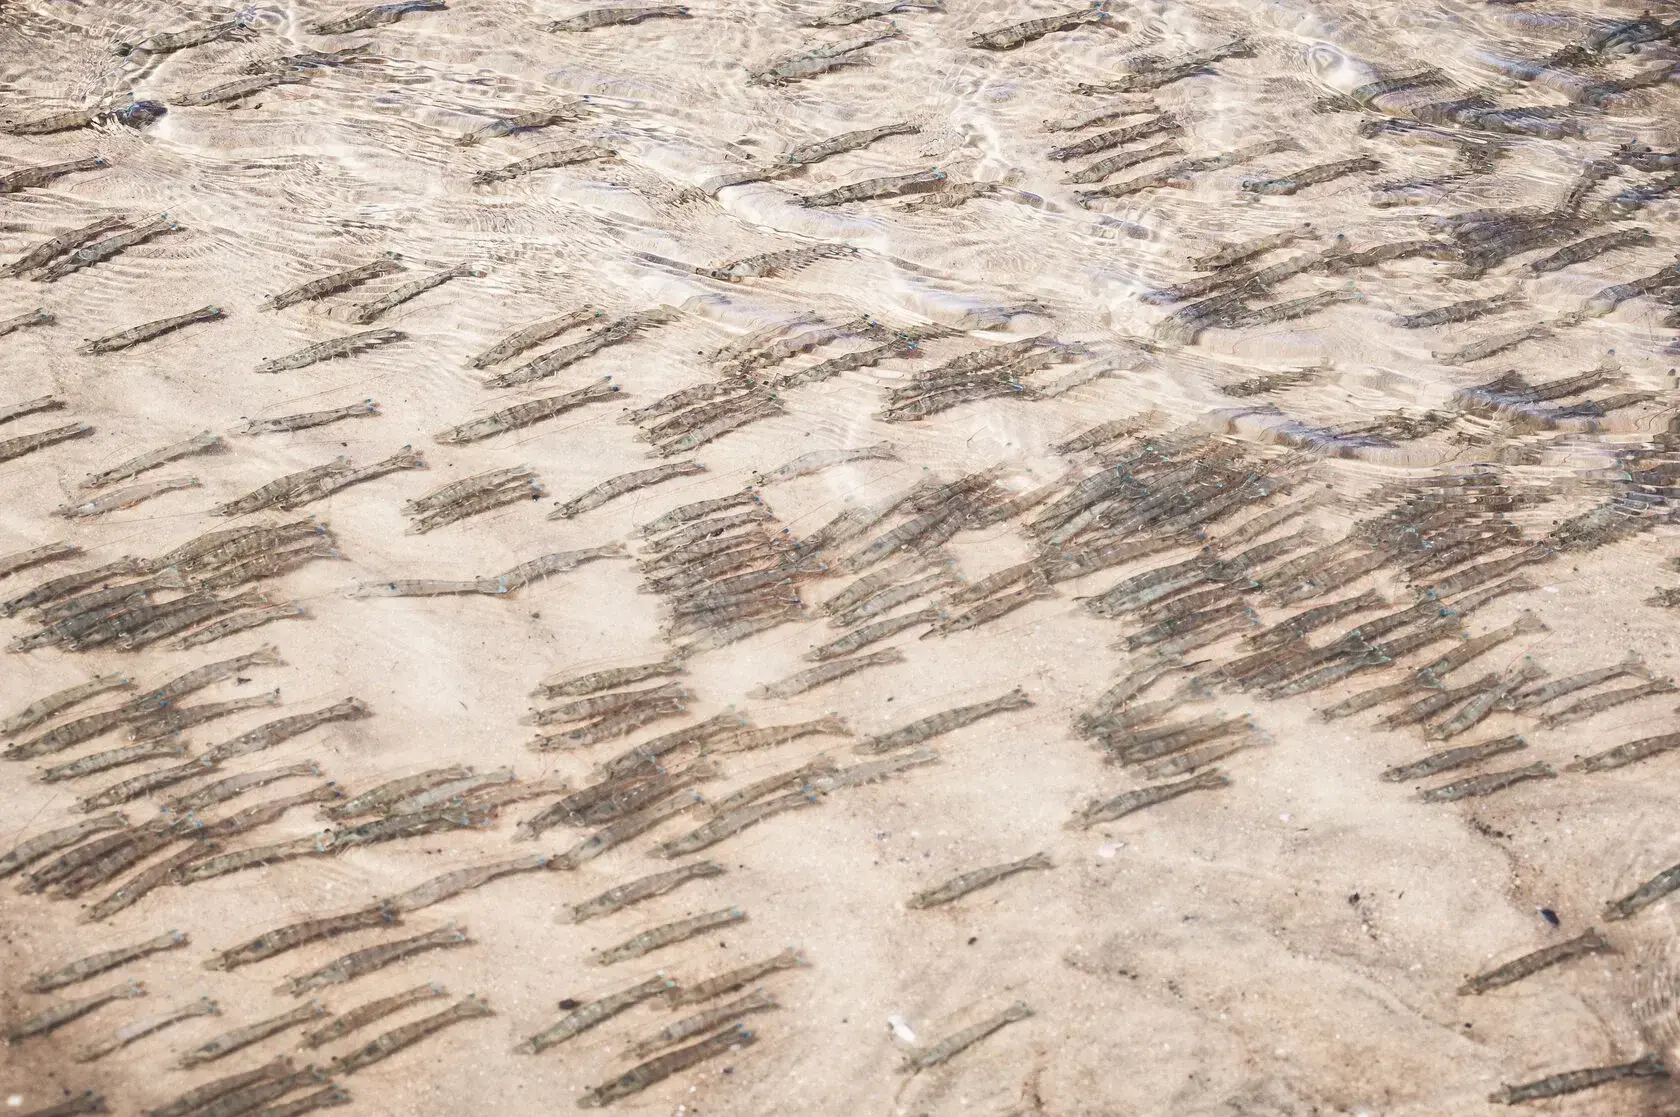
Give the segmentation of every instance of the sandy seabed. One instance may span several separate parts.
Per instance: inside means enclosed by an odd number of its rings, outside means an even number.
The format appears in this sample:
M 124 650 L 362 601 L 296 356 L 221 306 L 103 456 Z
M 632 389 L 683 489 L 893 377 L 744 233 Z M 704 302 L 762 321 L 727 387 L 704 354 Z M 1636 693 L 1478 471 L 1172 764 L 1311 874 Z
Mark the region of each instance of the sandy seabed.
M 24 2 L 0 5 L 0 266 L 0 444 L 0 719 L 0 854 L 115 809 L 125 826 L 0 866 L 5 1111 L 147 1113 L 548 1114 L 587 1100 L 642 1114 L 1437 1115 L 1492 1111 L 1530 1082 L 1542 1111 L 1599 1116 L 1675 1111 L 1675 873 L 1674 527 L 1678 13 L 1668 4 L 1195 2 L 1074 10 L 1042 2 L 694 5 L 678 10 L 459 0 L 375 16 L 317 5 Z M 465 939 L 292 995 L 283 984 L 354 953 L 452 928 Z M 353 926 L 227 969 L 221 954 L 301 922 L 374 911 Z M 792 949 L 798 957 L 700 1005 L 668 1006 L 655 977 L 680 989 Z M 709 859 L 680 885 L 580 923 L 572 909 L 606 890 Z M 666 1046 L 637 1046 L 675 1022 L 761 990 L 774 1003 Z M 41 974 L 174 932 L 186 941 L 48 990 Z M 434 982 L 439 990 L 315 1047 L 304 1036 L 365 1004 Z M 202 1062 L 184 1054 L 315 1001 L 322 1013 Z M 965 873 L 1045 855 L 947 903 L 910 903 Z M 716 924 L 606 965 L 612 948 L 708 912 Z M 520 857 L 519 870 L 419 902 L 409 889 Z M 872 657 L 818 682 L 813 650 L 871 624 L 847 654 Z M 572 1011 L 636 988 L 572 1037 L 522 1049 Z M 182 1106 L 172 1100 L 281 1059 L 292 1072 Z M 1542 703 L 1536 689 L 1633 655 L 1622 673 Z M 1466 993 L 1468 978 L 1572 941 L 1498 988 Z M 562 685 L 592 673 L 668 661 L 669 671 L 617 686 Z M 125 681 L 34 719 L 33 702 L 109 675 Z M 239 656 L 212 684 L 158 701 L 169 680 Z M 349 819 L 328 812 L 387 783 L 424 774 Z M 52 775 L 46 770 L 149 740 L 156 749 Z M 114 988 L 124 994 L 51 1029 L 63 1005 Z M 654 1058 L 645 1090 L 591 1093 Z M 1491 741 L 1407 780 L 1391 769 Z M 888 740 L 921 718 L 984 707 Z

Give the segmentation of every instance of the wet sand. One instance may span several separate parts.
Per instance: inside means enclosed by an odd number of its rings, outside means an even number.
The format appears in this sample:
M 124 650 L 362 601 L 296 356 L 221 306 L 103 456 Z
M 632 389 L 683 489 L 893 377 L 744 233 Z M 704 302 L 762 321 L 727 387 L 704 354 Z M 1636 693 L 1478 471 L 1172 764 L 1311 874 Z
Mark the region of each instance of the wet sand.
M 1528 659 L 1547 681 L 1618 661 L 1632 649 L 1656 679 L 1680 668 L 1669 609 L 1646 601 L 1679 581 L 1664 468 L 1675 413 L 1673 283 L 1654 280 L 1603 314 L 1590 301 L 1674 263 L 1673 80 L 1621 94 L 1587 88 L 1674 64 L 1674 35 L 1620 47 L 1600 34 L 1637 7 L 1435 4 L 1129 6 L 1003 52 L 968 37 L 1065 9 L 994 2 L 890 16 L 899 34 L 861 49 L 857 64 L 779 85 L 748 75 L 820 45 L 887 30 L 887 19 L 811 29 L 822 5 L 692 6 L 687 15 L 565 33 L 541 29 L 584 10 L 460 0 L 353 35 L 306 29 L 333 8 L 253 6 L 240 34 L 155 54 L 142 40 L 232 17 L 182 5 L 40 3 L 0 10 L 0 123 L 135 98 L 169 104 L 147 125 L 0 136 L 0 173 L 102 155 L 108 165 L 0 196 L 0 265 L 103 216 L 180 228 L 45 283 L 42 272 L 0 278 L 0 322 L 42 307 L 54 316 L 0 337 L 0 409 L 47 395 L 65 404 L 0 424 L 0 441 L 74 422 L 93 431 L 0 463 L 0 556 L 67 539 L 83 549 L 0 578 L 0 598 L 131 555 L 152 560 L 211 530 L 315 519 L 333 554 L 206 592 L 258 591 L 303 615 L 189 648 L 59 641 L 0 661 L 0 718 L 82 680 L 116 672 L 138 687 L 91 699 L 11 738 L 12 746 L 205 664 L 273 645 L 283 663 L 250 667 L 181 704 L 281 691 L 281 707 L 250 709 L 182 731 L 190 756 L 275 719 L 354 697 L 370 716 L 328 723 L 119 807 L 136 827 L 171 797 L 245 771 L 313 761 L 321 774 L 253 791 L 202 813 L 206 823 L 328 781 L 355 796 L 386 781 L 456 764 L 522 782 L 598 779 L 597 765 L 648 739 L 734 711 L 755 727 L 838 716 L 853 736 L 813 735 L 751 752 L 677 750 L 666 767 L 715 763 L 697 789 L 715 803 L 733 790 L 823 756 L 850 766 L 855 744 L 926 716 L 1023 689 L 1032 703 L 929 739 L 938 761 L 812 798 L 695 855 L 723 870 L 608 916 L 574 924 L 572 905 L 676 863 L 649 851 L 709 817 L 704 803 L 577 868 L 514 874 L 401 917 L 230 971 L 206 968 L 212 954 L 287 924 L 362 908 L 456 869 L 524 855 L 561 855 L 598 827 L 517 828 L 558 797 L 550 792 L 468 824 L 198 881 L 164 884 L 107 920 L 80 917 L 144 867 L 184 849 L 186 836 L 75 898 L 11 888 L 44 862 L 6 880 L 0 967 L 6 1028 L 131 977 L 148 995 L 119 1001 L 0 1055 L 0 1093 L 27 1113 L 87 1090 L 142 1113 L 215 1079 L 289 1055 L 324 1072 L 333 1058 L 474 993 L 494 1012 L 335 1080 L 355 1113 L 569 1110 L 641 1059 L 630 1048 L 687 1012 L 642 1003 L 539 1055 L 515 1047 L 562 1015 L 662 972 L 681 985 L 796 947 L 806 964 L 750 982 L 780 1007 L 743 1019 L 757 1040 L 612 1105 L 622 1113 L 1437 1114 L 1490 1110 L 1489 1094 L 1567 1070 L 1673 1055 L 1672 899 L 1607 923 L 1604 908 L 1680 860 L 1674 755 L 1583 773 L 1567 766 L 1590 754 L 1676 730 L 1671 694 L 1549 728 L 1538 715 L 1643 680 L 1625 677 L 1532 711 L 1497 709 L 1470 732 L 1437 741 L 1374 723 L 1400 701 L 1335 721 L 1320 712 L 1429 663 L 1440 643 L 1294 697 L 1210 681 L 1164 719 L 1249 718 L 1249 747 L 1201 766 L 1230 781 L 1084 830 L 1066 825 L 1090 801 L 1170 780 L 1115 761 L 1076 722 L 1157 647 L 1124 647 L 1159 617 L 1097 615 L 1091 601 L 1125 578 L 1202 555 L 1216 561 L 1309 527 L 1316 546 L 1369 527 L 1427 480 L 1480 470 L 1483 505 L 1408 537 L 1365 575 L 1292 601 L 1263 571 L 1306 553 L 1306 538 L 1230 594 L 1252 613 L 1134 706 L 1253 651 L 1239 639 L 1302 610 L 1375 589 L 1386 603 L 1317 630 L 1318 646 L 1479 562 L 1544 544 L 1532 588 L 1465 617 L 1464 633 L 1490 633 L 1532 610 L 1545 629 L 1523 633 L 1453 672 L 1456 687 Z M 1161 519 L 1129 523 L 1124 505 L 1056 539 L 1044 518 L 1081 480 L 1126 467 L 1138 479 L 1124 500 L 1175 498 L 1231 507 L 963 632 L 914 627 L 862 649 L 905 657 L 783 699 L 751 692 L 812 666 L 808 651 L 843 634 L 822 611 L 869 543 L 926 511 L 902 505 L 853 539 L 795 547 L 847 511 L 995 470 L 941 546 L 906 530 L 902 581 L 950 573 L 885 616 L 937 607 L 950 620 L 958 586 L 1096 541 L 1149 537 Z M 756 489 L 758 596 L 791 588 L 804 612 L 716 648 L 680 653 L 682 594 L 649 592 L 641 526 L 686 503 L 732 495 L 799 455 L 891 443 L 891 452 Z M 430 981 L 448 990 L 352 1035 L 310 1050 L 303 1026 L 183 1070 L 178 1056 L 305 1000 L 276 992 L 348 952 L 455 924 L 472 939 L 309 994 L 335 1014 Z M 681 714 L 581 748 L 532 751 L 532 692 L 548 675 L 573 676 L 682 655 Z M 122 727 L 49 756 L 0 763 L 0 852 L 83 817 L 77 799 L 182 756 L 43 783 L 40 771 L 127 742 Z M 892 421 L 917 375 L 968 353 L 1043 336 L 1047 358 L 918 421 Z M 414 447 L 425 470 L 376 475 L 294 508 L 218 517 L 215 506 L 341 455 L 364 467 Z M 419 534 L 403 506 L 431 489 L 496 469 L 528 468 L 541 488 L 522 499 Z M 358 591 L 397 579 L 488 579 L 542 555 L 622 544 L 621 552 L 499 594 L 385 598 Z M 689 425 L 766 412 L 691 447 L 617 419 L 704 384 L 733 383 L 734 399 Z M 1479 996 L 1458 987 L 1471 975 L 1598 927 L 1613 946 Z M 176 929 L 187 945 L 45 995 L 22 991 L 27 977 Z M 609 382 L 620 391 L 555 417 L 470 443 L 436 437 L 498 410 Z M 747 917 L 645 957 L 598 967 L 591 956 L 653 927 L 734 906 Z M 509 388 L 484 382 L 647 311 L 666 317 L 553 373 Z M 1380 777 L 1441 748 L 1522 734 L 1525 750 L 1407 784 Z M 1175 301 L 1193 259 L 1311 223 L 1312 232 Z M 1664 1082 L 1614 1082 L 1556 1103 L 1579 1115 L 1666 1112 Z M 905 902 L 961 873 L 1045 852 L 1053 864 L 922 911 Z M 560 501 L 663 461 L 704 466 L 567 518 L 545 518 Z M 193 1017 L 87 1064 L 74 1056 L 131 1021 L 210 997 L 221 1015 Z M 934 193 L 814 207 L 797 203 L 853 182 L 939 170 Z M 211 430 L 221 451 L 184 458 L 96 491 L 82 483 L 134 456 Z M 719 351 L 779 322 L 847 327 L 733 369 Z M 398 253 L 403 270 L 321 298 L 264 310 L 279 291 Z M 1024 1001 L 1033 1014 L 915 1075 L 899 1066 L 949 1036 Z M 1542 762 L 1557 774 L 1478 798 L 1423 802 L 1416 790 Z M 520 355 L 479 369 L 474 356 L 529 324 L 587 308 L 602 313 Z M 213 304 L 226 314 L 115 352 L 83 352 L 84 341 Z M 1423 577 L 1403 565 L 1467 523 L 1512 533 Z M 364 330 L 400 330 L 386 345 L 284 371 L 258 362 Z M 1084 205 L 1074 195 L 1270 140 L 1273 149 Z M 800 144 L 907 121 L 917 127 L 794 169 L 776 163 Z M 229 850 L 355 825 L 323 818 L 314 803 L 229 841 Z M 199 482 L 96 517 L 55 512 L 127 486 L 191 476 Z M 1583 238 L 1645 228 L 1651 237 L 1554 270 L 1529 265 Z M 247 424 L 368 401 L 378 411 L 288 433 L 244 434 Z M 766 252 L 841 245 L 778 275 L 703 276 Z M 1395 319 L 1470 299 L 1516 296 L 1486 317 L 1403 329 Z M 181 102 L 253 71 L 305 78 L 208 106 Z M 602 148 L 589 159 L 476 183 L 475 176 L 547 152 Z M 1079 167 L 1161 143 L 1175 146 L 1094 182 L 1067 183 Z M 1222 542 L 1253 515 L 1301 502 L 1303 514 L 1237 547 Z M 569 120 L 459 141 L 512 114 L 570 105 Z M 366 321 L 358 311 L 440 269 L 463 273 Z M 1046 156 L 1108 128 L 1160 129 L 1071 159 Z M 1291 192 L 1277 180 L 1367 155 L 1380 169 L 1357 170 Z M 354 65 L 268 64 L 303 51 L 374 44 Z M 1199 333 L 1169 323 L 1190 302 L 1235 291 Z M 1618 529 L 1584 543 L 1560 524 L 1607 507 Z M 1602 385 L 1540 401 L 1540 383 L 1603 368 Z M 803 383 L 798 372 L 885 344 L 886 356 Z M 1545 326 L 1509 351 L 1454 363 L 1469 345 Z M 1091 449 L 1058 451 L 1069 439 L 1111 420 L 1137 421 Z M 1121 103 L 1137 111 L 1074 130 L 1044 125 Z M 1387 262 L 1341 258 L 1407 240 L 1436 245 Z M 4 619 L 2 635 L 25 640 L 46 622 L 32 609 Z M 1433 125 L 1429 106 L 1480 95 L 1490 102 Z M 1042 504 L 991 518 L 1010 496 L 1060 485 Z M 1440 68 L 1431 82 L 1382 92 L 1370 83 Z M 1166 82 L 1163 70 L 1213 51 L 1204 72 Z M 767 181 L 709 189 L 720 175 L 774 171 Z M 1510 62 L 1558 57 L 1526 83 Z M 1079 94 L 1078 83 L 1119 83 L 1137 93 Z

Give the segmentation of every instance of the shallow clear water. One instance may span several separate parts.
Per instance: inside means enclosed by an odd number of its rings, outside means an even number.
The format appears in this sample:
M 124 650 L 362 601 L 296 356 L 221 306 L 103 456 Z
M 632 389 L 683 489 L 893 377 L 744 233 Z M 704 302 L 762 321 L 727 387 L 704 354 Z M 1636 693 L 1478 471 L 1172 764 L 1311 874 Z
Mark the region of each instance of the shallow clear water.
M 642 1002 L 538 1055 L 514 1045 L 660 970 L 682 985 L 797 946 L 806 964 L 757 976 L 781 1007 L 742 1019 L 758 1040 L 612 1103 L 625 1112 L 1403 1114 L 1466 1110 L 1506 1084 L 1668 1052 L 1676 1027 L 1666 903 L 1607 910 L 1677 859 L 1669 746 L 1570 769 L 1581 757 L 1673 731 L 1666 688 L 1555 718 L 1569 703 L 1664 677 L 1677 665 L 1667 600 L 1676 349 L 1677 13 L 1597 4 L 1119 3 L 1000 51 L 970 39 L 1068 9 L 959 0 L 814 28 L 827 6 L 749 0 L 572 32 L 544 30 L 587 9 L 547 1 L 460 0 L 344 35 L 310 30 L 349 9 L 38 1 L 0 9 L 1 264 L 106 216 L 115 234 L 166 212 L 180 227 L 55 279 L 52 261 L 0 278 L 0 324 L 41 307 L 53 317 L 0 335 L 0 409 L 51 396 L 0 427 L 0 591 L 19 650 L 0 664 L 0 718 L 98 674 L 139 682 L 13 727 L 0 818 L 6 849 L 83 817 L 79 801 L 272 721 L 356 696 L 370 716 L 327 722 L 177 783 L 107 796 L 139 827 L 185 791 L 254 769 L 309 760 L 344 795 L 447 766 L 511 770 L 533 795 L 493 808 L 447 797 L 432 829 L 155 888 L 119 911 L 92 906 L 198 840 L 186 832 L 131 862 L 55 883 L 49 857 L 11 878 L 43 885 L 4 904 L 6 1025 L 130 975 L 150 990 L 8 1049 L 0 1082 L 25 1113 L 87 1088 L 134 1112 L 283 1054 L 321 1065 L 474 993 L 491 1005 L 378 1064 L 336 1071 L 360 1112 L 550 1112 L 640 1063 L 634 1044 L 682 1016 Z M 598 858 L 484 882 L 381 929 L 358 928 L 225 972 L 203 958 L 279 927 L 359 909 L 454 870 L 585 844 L 606 816 L 522 829 L 570 788 L 594 786 L 622 752 L 653 741 L 677 781 L 655 812 L 705 797 Z M 449 991 L 315 1050 L 288 1029 L 214 1063 L 181 1070 L 179 1052 L 294 1007 L 281 979 L 455 920 L 473 939 L 314 993 L 335 1013 L 435 980 Z M 42 770 L 129 744 L 123 726 L 173 731 L 152 708 L 61 748 L 38 742 L 56 726 L 267 642 L 280 654 L 180 705 L 281 686 L 286 706 L 179 728 L 180 752 L 44 783 Z M 653 848 L 696 829 L 733 790 L 812 761 L 773 816 L 701 851 L 725 869 L 581 925 L 570 907 L 671 866 Z M 539 682 L 675 657 L 681 707 L 577 737 Z M 873 736 L 1019 688 L 1029 697 L 928 738 L 940 759 L 852 789 L 820 767 L 870 762 Z M 1326 710 L 1499 632 L 1443 684 L 1466 691 L 1421 724 L 1381 721 L 1428 688 L 1334 719 Z M 1433 786 L 1542 764 L 1525 779 L 1436 803 L 1383 772 L 1429 754 L 1521 734 L 1525 751 L 1443 766 Z M 339 456 L 366 467 L 413 446 L 425 460 L 224 518 L 216 507 Z M 193 941 L 53 994 L 19 993 L 28 975 L 176 927 Z M 1460 997 L 1461 980 L 1594 925 L 1612 942 L 1493 994 Z M 757 541 L 733 564 L 708 528 L 659 541 L 638 526 L 754 484 L 716 534 Z M 602 969 L 591 957 L 648 929 L 737 905 L 748 918 Z M 1531 709 L 1515 700 L 1524 663 L 1553 680 L 1618 661 L 1633 648 L 1643 670 Z M 663 736 L 733 711 L 758 727 L 841 721 L 754 747 Z M 833 680 L 797 679 L 849 631 L 916 614 L 855 652 L 901 651 Z M 331 538 L 253 536 L 202 561 L 161 557 L 207 532 L 311 518 Z M 74 1055 L 127 1023 L 205 995 L 221 1005 L 84 1064 Z M 905 902 L 964 873 L 1044 851 L 1051 861 L 928 911 Z M 209 429 L 226 441 L 91 493 L 83 478 Z M 350 831 L 305 803 L 215 853 Z M 520 475 L 495 498 L 430 522 L 424 494 L 501 469 Z M 899 1067 L 1020 1000 L 1034 1010 L 936 1067 Z M 1572 1097 L 1582 1113 L 1640 1112 L 1663 1088 L 1632 1077 Z M 149 126 L 28 127 L 57 113 L 166 103 Z M 1098 822 L 1087 805 L 1190 777 L 1207 786 Z M 389 255 L 381 274 L 269 310 L 266 298 Z M 225 313 L 127 346 L 84 344 L 210 304 Z M 285 369 L 257 365 L 376 328 L 403 335 Z M 22 602 L 34 586 L 131 555 L 154 563 Z M 626 474 L 689 459 L 704 467 L 588 496 L 570 518 L 544 514 Z M 513 408 L 605 382 L 619 389 L 528 423 Z M 522 328 L 592 308 L 500 361 L 474 359 Z M 790 151 L 887 124 L 883 136 L 795 166 Z M 1245 674 L 1266 630 L 1298 653 L 1274 673 Z M 206 824 L 311 785 L 294 780 L 202 812 Z M 147 41 L 232 19 L 238 30 L 174 52 Z M 1165 655 L 1179 670 L 1122 699 L 1110 687 Z M 130 486 L 114 511 L 66 520 L 58 510 Z M 1371 637 L 1373 619 L 1423 600 L 1441 608 Z M 129 581 L 140 597 L 79 600 L 81 629 L 50 610 Z M 198 593 L 212 611 L 175 630 L 165 607 Z M 1312 628 L 1298 614 L 1370 591 L 1375 595 Z M 451 267 L 460 273 L 379 310 L 376 300 Z M 93 432 L 33 449 L 26 436 L 73 422 Z M 30 180 L 27 171 L 94 155 L 108 165 Z M 458 583 L 405 597 L 365 588 L 414 579 Z M 1481 718 L 1455 728 L 1463 703 L 1509 683 Z M 82 551 L 30 564 L 9 558 L 61 539 Z M 587 551 L 539 576 L 513 573 L 538 556 Z M 827 70 L 812 51 L 873 39 Z M 1464 626 L 1407 643 L 1444 610 Z M 504 413 L 491 437 L 441 434 Z M 268 87 L 194 96 L 269 73 Z M 218 606 L 254 589 L 271 605 Z

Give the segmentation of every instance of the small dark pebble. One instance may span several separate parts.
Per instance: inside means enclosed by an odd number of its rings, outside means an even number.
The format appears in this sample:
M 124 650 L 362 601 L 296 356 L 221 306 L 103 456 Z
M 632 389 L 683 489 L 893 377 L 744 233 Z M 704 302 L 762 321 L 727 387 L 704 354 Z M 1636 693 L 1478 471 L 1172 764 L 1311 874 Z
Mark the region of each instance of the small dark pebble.
M 571 998 L 565 998 L 560 1001 L 558 1005 L 559 1009 L 567 1011 L 577 1008 L 580 1002 Z
M 1556 927 L 1560 926 L 1560 920 L 1556 913 L 1552 909 L 1546 908 L 1541 908 L 1540 914 L 1551 926 Z

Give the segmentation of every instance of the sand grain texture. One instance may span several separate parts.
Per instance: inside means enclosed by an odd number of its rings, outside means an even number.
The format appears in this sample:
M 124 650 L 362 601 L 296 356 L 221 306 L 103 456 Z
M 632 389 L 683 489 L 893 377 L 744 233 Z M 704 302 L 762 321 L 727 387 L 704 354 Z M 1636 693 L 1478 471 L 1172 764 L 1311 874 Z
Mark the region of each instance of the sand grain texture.
M 1 660 L 0 861 L 0 989 L 8 1027 L 120 981 L 150 989 L 3 1050 L 0 1091 L 29 1113 L 94 1090 L 129 1114 L 291 1055 L 243 1087 L 273 1105 L 339 1095 L 303 1067 L 399 1040 L 338 1079 L 353 1113 L 553 1114 L 653 1058 L 647 1087 L 610 1102 L 620 1114 L 1426 1114 L 1475 1112 L 1503 1087 L 1656 1054 L 1680 1070 L 1674 811 L 1675 546 L 1680 162 L 1680 22 L 1630 6 L 1228 1 L 1073 13 L 1048 3 L 746 4 L 582 17 L 585 7 L 464 0 L 362 16 L 316 1 L 228 13 L 156 0 L 75 6 L 26 0 L 0 11 L 0 544 Z M 295 1008 L 280 981 L 454 924 L 472 935 L 310 992 L 338 1015 L 435 982 L 436 997 L 399 998 L 314 1052 L 289 1028 L 212 1064 L 181 1068 L 180 1053 Z M 680 988 L 740 970 L 734 989 L 693 1010 L 639 997 L 537 1055 L 519 1041 L 660 972 Z M 1514 734 L 1547 777 L 1444 803 L 1417 792 L 1518 766 L 1501 746 L 1403 783 L 1384 772 Z M 776 1005 L 743 1020 L 751 1045 L 634 1051 L 674 1021 L 760 989 Z M 1570 1095 L 1573 1115 L 1655 1114 L 1677 1103 L 1667 1080 L 1641 1075 Z M 43 995 L 22 991 L 29 976 L 176 931 L 191 941 Z M 1416 724 L 1381 723 L 1430 692 L 1394 687 L 1469 639 L 1505 631 L 1435 681 L 1466 696 Z M 1594 928 L 1609 945 L 1466 999 L 1466 979 Z M 588 961 L 648 930 L 735 908 L 752 914 L 604 970 Z M 668 869 L 686 834 L 723 868 L 614 895 L 611 914 L 576 922 L 575 906 Z M 1548 705 L 1469 685 L 1489 674 L 1527 688 L 1617 664 L 1633 649 L 1641 661 Z M 146 499 L 87 518 L 54 515 L 115 467 Z M 82 1064 L 75 1054 L 199 996 L 220 1006 Z M 916 896 L 1037 850 L 1048 860 L 924 911 Z M 805 687 L 814 649 L 871 625 L 843 650 L 873 664 Z M 85 343 L 197 308 L 222 317 L 113 348 Z M 216 954 L 304 923 L 302 943 L 228 971 Z M 130 825 L 55 838 L 102 790 Z M 1069 827 L 1082 810 L 1136 790 L 1114 821 Z M 177 731 L 182 749 L 102 754 Z M 279 688 L 280 709 L 212 707 Z M 155 485 L 178 458 L 196 487 Z

